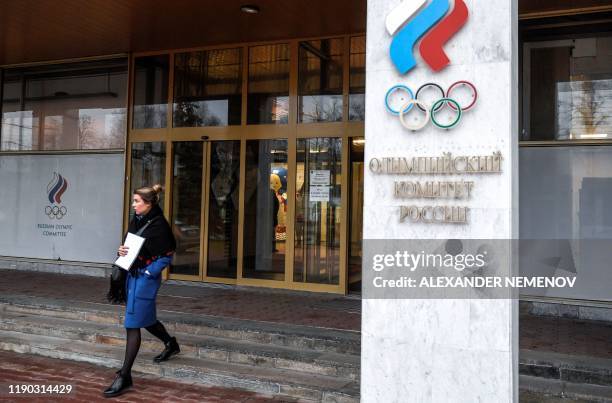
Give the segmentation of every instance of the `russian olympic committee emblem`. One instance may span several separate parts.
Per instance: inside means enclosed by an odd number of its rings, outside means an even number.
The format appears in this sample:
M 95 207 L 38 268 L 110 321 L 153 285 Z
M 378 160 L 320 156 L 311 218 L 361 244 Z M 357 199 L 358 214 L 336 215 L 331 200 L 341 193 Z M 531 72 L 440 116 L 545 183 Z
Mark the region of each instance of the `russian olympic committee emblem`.
M 45 207 L 45 214 L 51 219 L 62 219 L 67 213 L 67 208 L 61 205 L 62 201 L 61 198 L 68 188 L 68 182 L 61 174 L 54 172 L 53 178 L 47 186 L 47 193 L 50 204 Z

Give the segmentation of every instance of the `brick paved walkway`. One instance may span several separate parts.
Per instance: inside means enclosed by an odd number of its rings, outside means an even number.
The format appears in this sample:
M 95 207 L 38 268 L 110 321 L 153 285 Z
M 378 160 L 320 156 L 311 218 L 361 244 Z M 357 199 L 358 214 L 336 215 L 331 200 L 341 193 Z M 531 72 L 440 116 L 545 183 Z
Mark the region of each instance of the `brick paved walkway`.
M 107 399 L 101 396 L 102 391 L 111 383 L 114 377 L 113 370 L 86 363 L 58 360 L 37 356 L 0 351 L 0 370 L 2 374 L 0 384 L 0 402 L 7 402 L 113 402 L 228 402 L 290 402 L 296 400 L 269 396 L 241 390 L 212 387 L 205 387 L 193 384 L 174 382 L 147 375 L 133 373 L 134 387 L 124 395 L 113 399 Z M 10 384 L 34 384 L 44 385 L 69 384 L 73 386 L 73 393 L 66 395 L 50 395 L 38 396 L 30 395 L 18 398 L 8 394 Z
M 541 317 L 522 315 L 519 323 L 520 339 L 520 348 L 525 349 L 552 352 L 612 359 L 612 324 L 557 318 Z
M 336 295 L 292 292 L 267 289 L 185 286 L 163 284 L 158 299 L 158 309 L 197 314 L 319 327 L 344 330 L 360 330 L 361 316 L 360 310 L 361 300 Z M 108 289 L 108 280 L 102 278 L 9 270 L 0 270 L 0 293 L 45 297 L 87 302 L 107 303 L 105 296 Z

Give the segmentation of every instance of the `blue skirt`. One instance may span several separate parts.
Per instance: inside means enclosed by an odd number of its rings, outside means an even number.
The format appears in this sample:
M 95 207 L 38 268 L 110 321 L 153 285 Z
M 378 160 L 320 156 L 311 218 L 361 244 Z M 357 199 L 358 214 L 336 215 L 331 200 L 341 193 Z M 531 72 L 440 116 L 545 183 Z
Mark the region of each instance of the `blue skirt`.
M 156 314 L 156 296 L 161 284 L 161 275 L 156 278 L 144 274 L 144 269 L 140 269 L 138 278 L 128 274 L 126 284 L 126 306 L 124 328 L 140 328 L 147 327 L 156 323 L 157 319 Z

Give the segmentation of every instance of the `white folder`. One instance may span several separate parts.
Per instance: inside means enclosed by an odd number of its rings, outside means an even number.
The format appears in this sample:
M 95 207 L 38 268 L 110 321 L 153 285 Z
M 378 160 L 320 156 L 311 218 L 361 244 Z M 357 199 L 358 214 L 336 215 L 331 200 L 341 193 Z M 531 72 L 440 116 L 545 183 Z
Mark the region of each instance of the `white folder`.
M 115 261 L 115 265 L 125 270 L 129 270 L 133 263 L 136 259 L 145 241 L 145 238 L 131 233 L 128 233 L 123 245 L 129 248 L 127 253 L 125 256 L 121 256 Z

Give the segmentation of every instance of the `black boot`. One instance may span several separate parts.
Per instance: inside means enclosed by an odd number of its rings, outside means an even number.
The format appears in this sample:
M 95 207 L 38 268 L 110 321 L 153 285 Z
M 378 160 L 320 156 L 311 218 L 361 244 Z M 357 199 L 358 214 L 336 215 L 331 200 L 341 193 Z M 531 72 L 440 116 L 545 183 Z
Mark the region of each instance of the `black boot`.
M 122 375 L 121 371 L 117 371 L 117 375 L 115 379 L 111 385 L 103 392 L 103 396 L 107 398 L 114 397 L 118 396 L 124 393 L 132 387 L 132 381 L 131 374 L 126 375 Z
M 153 359 L 154 362 L 159 363 L 168 360 L 172 356 L 176 354 L 180 353 L 180 349 L 175 337 L 172 337 L 165 345 L 165 349 L 158 355 Z

